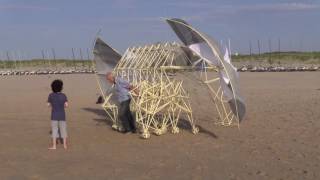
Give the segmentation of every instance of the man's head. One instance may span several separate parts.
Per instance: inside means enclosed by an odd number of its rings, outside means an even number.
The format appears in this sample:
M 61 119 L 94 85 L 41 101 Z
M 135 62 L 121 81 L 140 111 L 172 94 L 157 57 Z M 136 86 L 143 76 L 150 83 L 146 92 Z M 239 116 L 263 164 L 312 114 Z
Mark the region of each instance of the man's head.
M 109 72 L 106 74 L 106 78 L 109 83 L 114 84 L 115 82 L 115 78 L 111 72 Z

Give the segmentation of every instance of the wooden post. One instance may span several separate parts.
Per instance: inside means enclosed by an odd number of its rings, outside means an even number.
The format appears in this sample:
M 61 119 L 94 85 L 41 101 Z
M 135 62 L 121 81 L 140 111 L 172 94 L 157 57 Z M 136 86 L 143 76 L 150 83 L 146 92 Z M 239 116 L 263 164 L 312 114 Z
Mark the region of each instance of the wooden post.
M 272 47 L 271 40 L 269 37 L 268 41 L 269 53 L 269 61 L 271 65 L 272 63 L 272 53 L 271 55 L 272 51 Z
M 7 60 L 8 64 L 10 69 L 12 70 L 10 71 L 14 70 L 12 68 L 12 63 L 10 62 L 11 60 L 10 56 L 9 51 L 6 52 Z
M 73 60 L 74 70 L 76 70 L 76 66 L 75 57 L 74 48 L 72 48 L 72 56 Z
M 4 52 L 1 52 L 1 56 L 2 68 L 5 69 L 6 69 L 6 64 L 4 56 L 3 58 Z
M 252 54 L 252 48 L 251 39 L 249 42 L 249 53 L 251 57 Z
M 260 44 L 260 40 L 257 41 L 258 45 L 258 54 L 261 55 L 261 49 Z
M 89 50 L 89 48 L 86 49 L 87 55 L 87 59 L 88 63 L 91 61 Z M 88 67 L 90 69 L 91 69 L 90 64 L 92 63 L 88 64 Z
M 80 48 L 79 47 L 80 59 L 82 63 L 82 69 L 84 69 L 84 63 L 82 49 Z
M 52 50 L 53 59 L 55 68 L 56 71 L 57 69 L 57 65 L 56 56 L 55 49 L 54 48 L 50 49 Z

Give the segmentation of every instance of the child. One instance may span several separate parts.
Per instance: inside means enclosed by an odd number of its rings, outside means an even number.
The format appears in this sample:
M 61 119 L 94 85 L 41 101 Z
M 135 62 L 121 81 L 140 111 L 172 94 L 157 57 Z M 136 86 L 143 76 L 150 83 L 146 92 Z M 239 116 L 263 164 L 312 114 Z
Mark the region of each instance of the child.
M 63 143 L 64 149 L 67 149 L 67 136 L 65 112 L 65 108 L 68 107 L 68 102 L 67 98 L 65 94 L 61 92 L 63 88 L 63 82 L 60 80 L 54 80 L 51 85 L 51 87 L 53 92 L 49 94 L 48 101 L 48 106 L 52 108 L 51 114 L 51 118 L 52 138 L 52 146 L 47 149 L 54 150 L 56 149 L 56 141 L 59 136 L 58 130 L 59 131 L 60 130 L 61 137 L 63 138 Z

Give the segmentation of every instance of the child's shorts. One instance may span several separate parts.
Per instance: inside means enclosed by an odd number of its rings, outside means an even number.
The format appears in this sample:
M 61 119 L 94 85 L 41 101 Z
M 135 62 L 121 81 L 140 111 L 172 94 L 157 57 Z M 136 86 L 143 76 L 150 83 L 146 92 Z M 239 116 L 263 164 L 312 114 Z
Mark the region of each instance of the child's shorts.
M 67 138 L 67 131 L 66 127 L 67 129 L 66 121 L 63 121 L 51 120 L 52 136 L 52 138 L 58 138 L 59 136 L 59 129 L 60 131 L 61 138 Z

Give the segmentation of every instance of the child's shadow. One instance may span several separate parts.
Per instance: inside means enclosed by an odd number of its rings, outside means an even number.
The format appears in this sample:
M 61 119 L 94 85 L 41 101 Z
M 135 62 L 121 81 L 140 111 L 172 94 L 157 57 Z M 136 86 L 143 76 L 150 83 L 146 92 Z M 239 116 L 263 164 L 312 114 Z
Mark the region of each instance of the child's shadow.
M 102 118 L 94 118 L 93 120 L 97 122 L 97 125 L 100 125 L 101 123 L 111 126 L 113 124 L 112 120 L 108 118 L 106 113 L 103 109 L 89 108 L 81 108 L 84 110 L 95 114 L 99 116 L 100 117 Z

